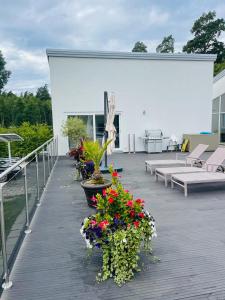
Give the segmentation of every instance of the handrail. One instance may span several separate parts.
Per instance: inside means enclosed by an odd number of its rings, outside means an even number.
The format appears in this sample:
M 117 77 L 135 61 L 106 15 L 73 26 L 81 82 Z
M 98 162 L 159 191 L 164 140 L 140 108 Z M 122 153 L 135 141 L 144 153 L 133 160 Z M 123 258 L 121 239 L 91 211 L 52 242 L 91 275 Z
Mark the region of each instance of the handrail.
M 7 203 L 7 199 L 4 199 L 3 188 L 7 190 L 7 185 L 11 183 L 11 178 L 5 182 L 0 183 L 0 224 L 1 229 L 0 236 L 2 256 L 2 263 L 3 271 L 2 276 L 0 273 L 0 285 L 2 284 L 2 289 L 8 289 L 12 286 L 12 282 L 10 279 L 10 271 L 12 268 L 15 258 L 23 240 L 24 235 L 31 233 L 30 222 L 33 215 L 37 207 L 41 206 L 41 199 L 54 166 L 58 159 L 58 141 L 57 136 L 51 138 L 40 146 L 31 152 L 0 174 L 0 179 L 5 176 L 8 176 L 16 167 L 21 166 L 20 171 L 19 171 L 23 176 L 19 182 L 23 187 L 23 208 L 25 211 L 25 217 L 24 221 L 20 222 L 19 236 L 15 240 L 10 251 L 7 253 L 7 244 L 8 234 L 5 228 L 5 223 L 8 221 L 5 218 L 5 210 L 4 208 Z M 31 176 L 35 179 L 34 185 L 36 190 L 33 195 L 35 198 L 31 204 L 29 200 L 30 197 L 28 193 L 28 177 L 27 166 L 31 165 L 32 170 L 36 170 L 36 176 Z M 13 225 L 16 221 L 18 216 L 17 214 L 13 220 Z M 35 161 L 28 159 L 34 157 Z M 40 170 L 39 166 L 44 166 Z
M 51 142 L 53 139 L 54 141 L 54 137 L 52 137 L 43 144 L 34 150 L 24 157 L 22 158 L 17 162 L 10 167 L 8 168 L 0 174 L 0 179 L 7 175 L 13 170 L 17 167 L 19 166 L 25 161 L 35 154 L 45 146 Z

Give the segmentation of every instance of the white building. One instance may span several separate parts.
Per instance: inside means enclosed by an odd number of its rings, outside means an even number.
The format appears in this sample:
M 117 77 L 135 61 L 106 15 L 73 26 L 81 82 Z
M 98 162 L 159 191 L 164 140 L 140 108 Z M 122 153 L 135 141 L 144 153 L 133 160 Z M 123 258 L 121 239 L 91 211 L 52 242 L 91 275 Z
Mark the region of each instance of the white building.
M 81 116 L 88 125 L 89 134 L 95 139 L 102 135 L 103 127 L 103 91 L 114 92 L 116 101 L 116 110 L 117 114 L 115 119 L 118 135 L 116 147 L 123 152 L 128 151 L 128 134 L 135 134 L 136 151 L 143 151 L 144 147 L 142 138 L 146 130 L 153 129 L 161 129 L 164 136 L 176 135 L 181 140 L 183 133 L 197 133 L 211 130 L 211 102 L 213 91 L 213 63 L 216 57 L 215 55 L 192 54 L 159 54 L 137 53 L 105 52 L 56 50 L 48 49 L 47 54 L 49 62 L 52 97 L 54 133 L 59 136 L 59 154 L 64 155 L 68 150 L 68 140 L 61 133 L 61 126 L 68 116 Z
M 225 142 L 225 70 L 221 71 L 218 75 L 214 77 L 213 90 L 213 94 L 212 113 L 212 131 L 219 134 L 221 144 Z

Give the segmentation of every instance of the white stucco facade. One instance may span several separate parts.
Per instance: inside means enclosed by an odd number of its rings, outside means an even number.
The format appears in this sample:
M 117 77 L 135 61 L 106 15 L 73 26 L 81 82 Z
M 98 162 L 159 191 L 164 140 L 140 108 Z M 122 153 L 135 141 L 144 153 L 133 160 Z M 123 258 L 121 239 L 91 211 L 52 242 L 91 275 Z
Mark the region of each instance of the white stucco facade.
M 173 54 L 153 54 L 102 52 L 78 51 L 49 50 L 47 52 L 49 62 L 52 97 L 53 119 L 54 132 L 59 138 L 59 154 L 64 155 L 68 150 L 68 143 L 67 138 L 62 137 L 61 130 L 62 124 L 69 115 L 90 114 L 103 114 L 103 91 L 114 92 L 116 101 L 116 110 L 119 115 L 120 127 L 120 150 L 128 152 L 128 134 L 135 133 L 136 141 L 136 151 L 144 151 L 142 138 L 146 129 L 161 129 L 164 136 L 175 135 L 181 139 L 184 133 L 197 133 L 211 130 L 211 100 L 213 96 L 213 67 L 214 55 Z

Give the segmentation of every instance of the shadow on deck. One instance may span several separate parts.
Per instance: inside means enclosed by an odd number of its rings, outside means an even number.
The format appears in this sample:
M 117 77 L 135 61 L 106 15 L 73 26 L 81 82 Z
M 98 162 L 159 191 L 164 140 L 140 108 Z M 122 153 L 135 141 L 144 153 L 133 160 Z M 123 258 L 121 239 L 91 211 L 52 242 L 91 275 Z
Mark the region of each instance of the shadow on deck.
M 32 233 L 26 237 L 18 256 L 11 275 L 13 287 L 2 295 L 2 300 L 68 300 L 77 299 L 84 300 L 125 299 L 129 300 L 138 299 L 161 299 L 165 300 L 186 299 L 225 299 L 225 288 L 224 284 L 225 272 L 225 239 L 224 235 L 225 227 L 224 217 L 225 213 L 225 187 L 215 188 L 200 187 L 191 191 L 188 198 L 184 198 L 182 191 L 166 189 L 163 182 L 156 183 L 153 176 L 145 172 L 144 162 L 150 155 L 144 154 L 118 154 L 113 157 L 124 169 L 122 180 L 125 186 L 137 196 L 144 198 L 146 203 L 146 208 L 150 210 L 156 220 L 158 238 L 153 242 L 154 254 L 162 260 L 158 263 L 147 261 L 142 272 L 136 274 L 135 279 L 119 289 L 111 279 L 101 284 L 96 284 L 95 277 L 101 265 L 100 253 L 96 253 L 92 258 L 86 258 L 85 244 L 79 233 L 81 223 L 84 217 L 94 211 L 87 207 L 84 194 L 78 182 L 73 182 L 73 174 L 72 161 L 62 157 L 57 164 L 43 199 L 42 204 L 38 209 L 32 223 Z M 174 156 L 174 153 L 150 156 L 156 159 Z

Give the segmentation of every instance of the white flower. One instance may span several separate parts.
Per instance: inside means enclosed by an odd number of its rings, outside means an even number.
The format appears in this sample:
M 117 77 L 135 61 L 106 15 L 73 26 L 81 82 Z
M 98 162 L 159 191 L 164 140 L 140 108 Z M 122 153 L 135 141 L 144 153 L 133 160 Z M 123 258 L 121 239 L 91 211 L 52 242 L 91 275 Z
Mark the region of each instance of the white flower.
M 127 243 L 127 241 L 125 237 L 122 241 L 125 243 Z
M 87 248 L 92 248 L 93 247 L 90 243 L 88 239 L 85 239 Z

